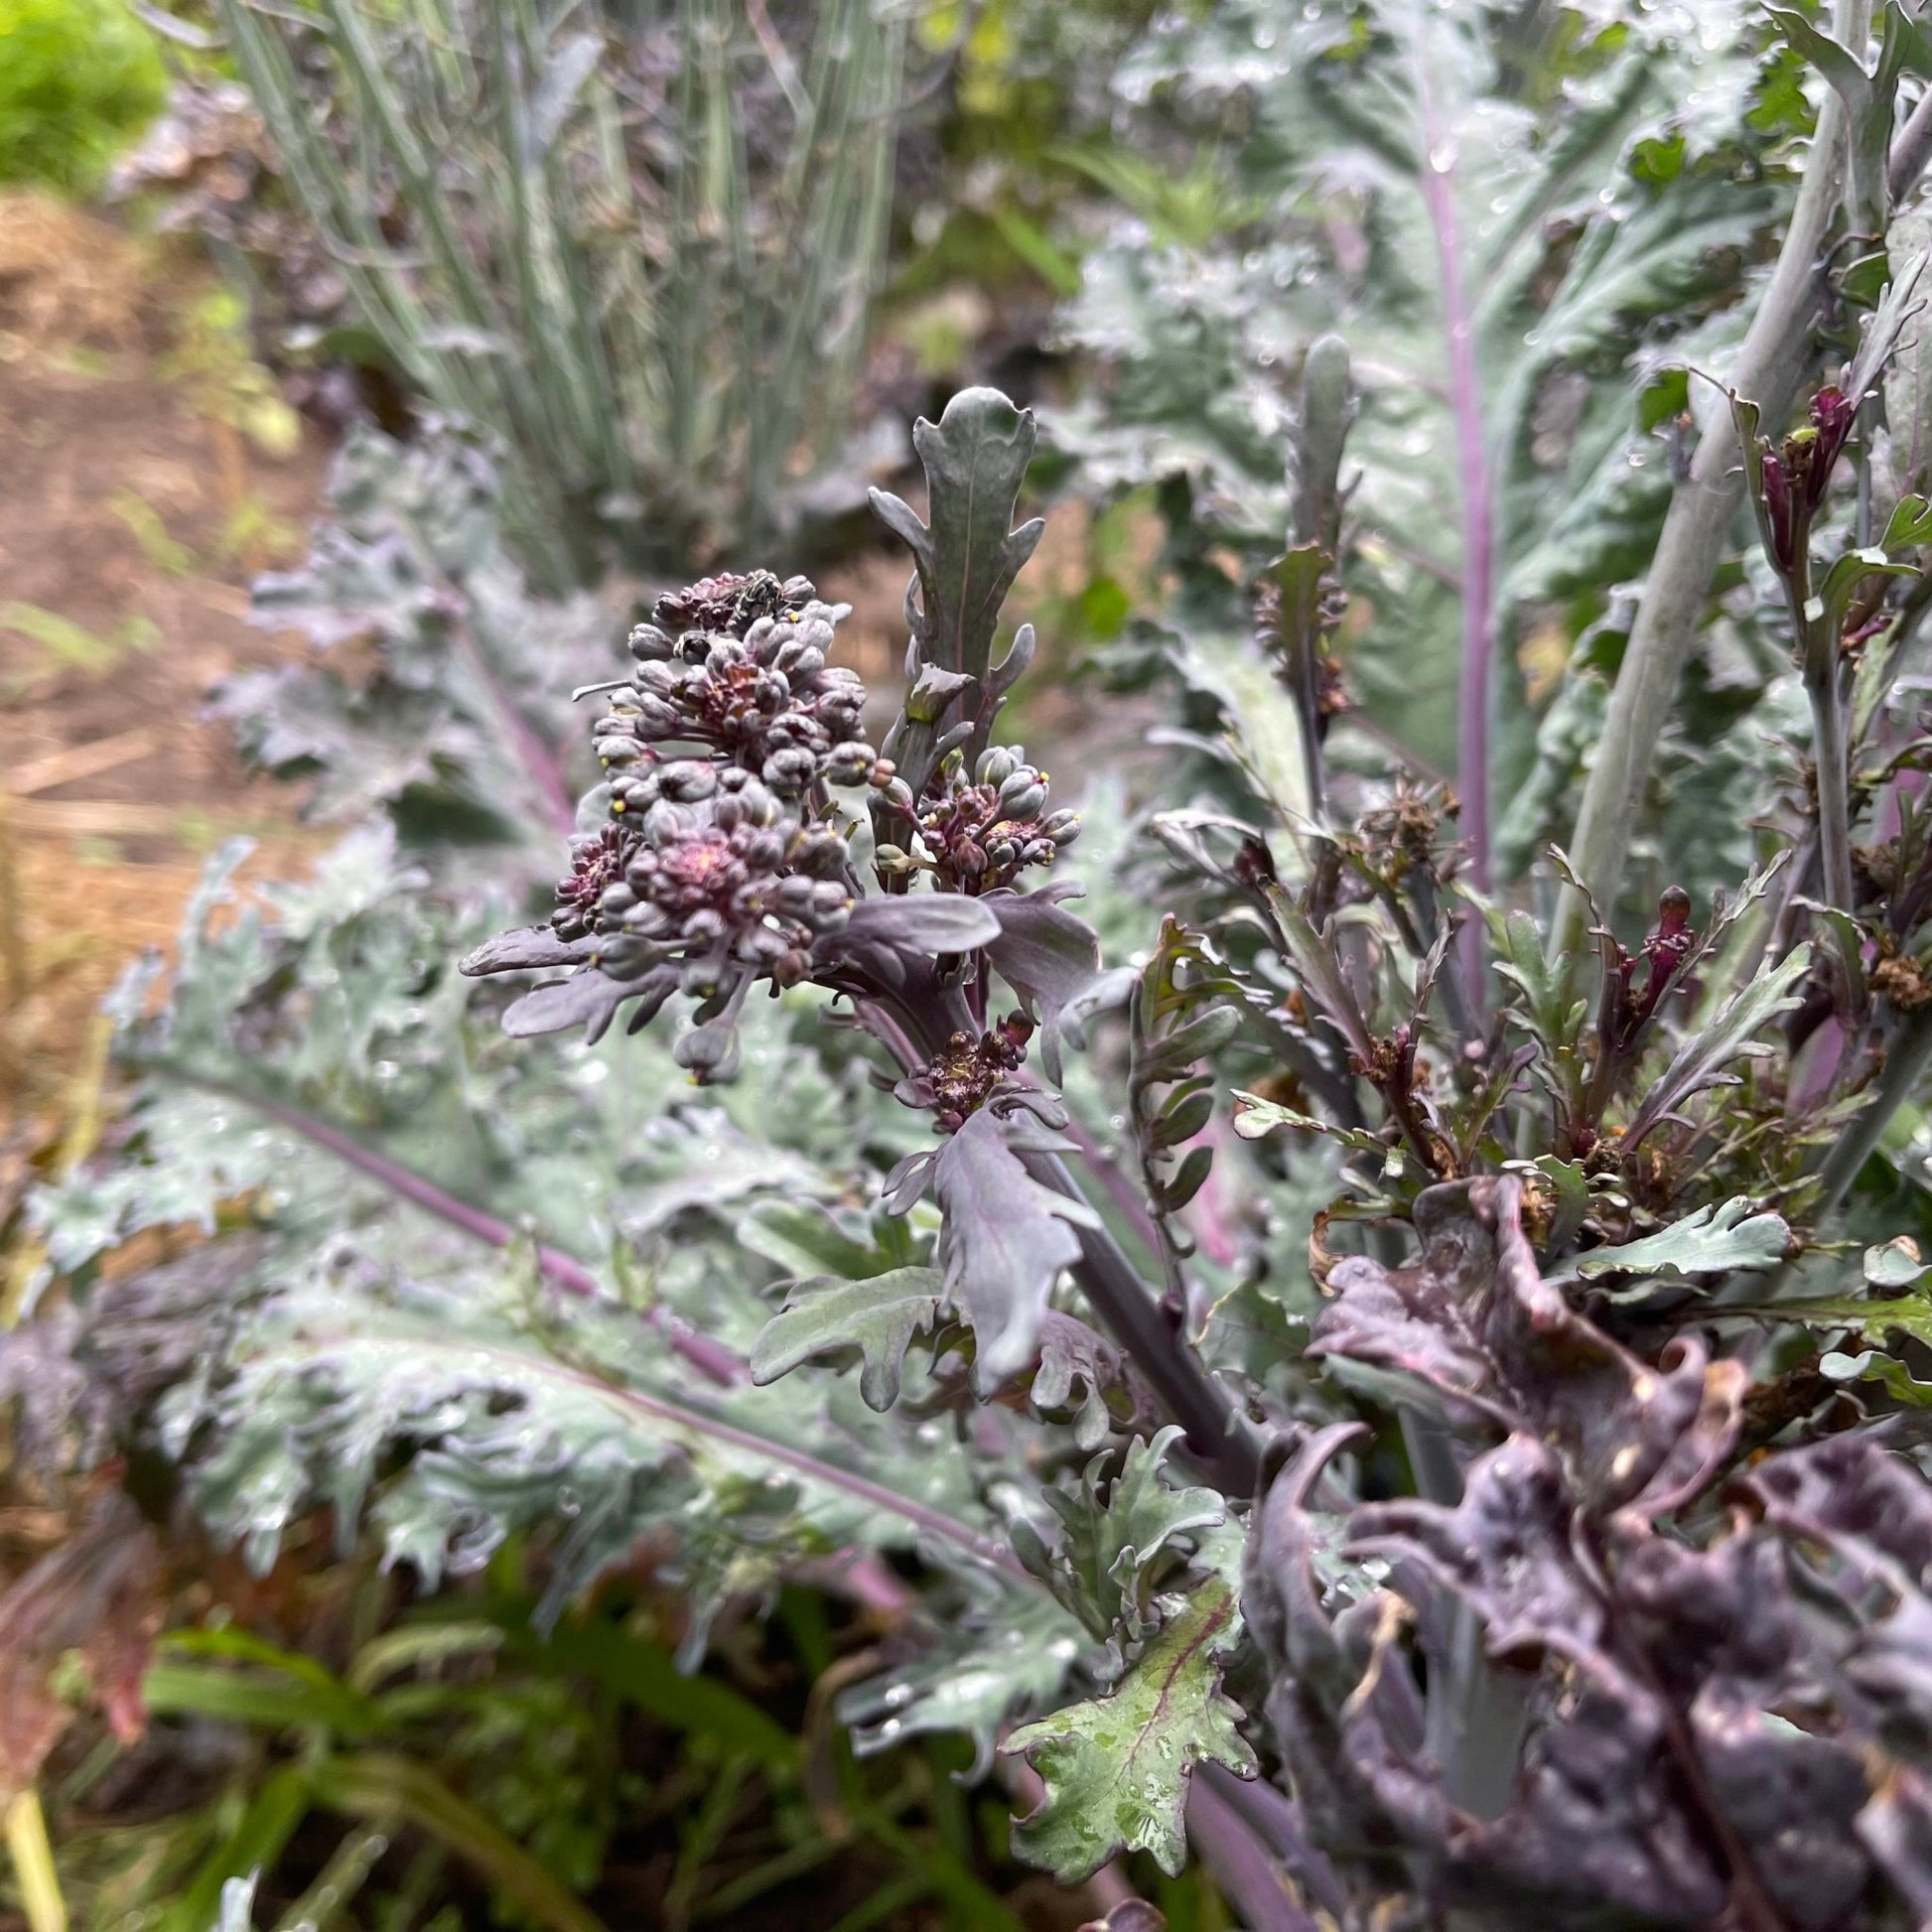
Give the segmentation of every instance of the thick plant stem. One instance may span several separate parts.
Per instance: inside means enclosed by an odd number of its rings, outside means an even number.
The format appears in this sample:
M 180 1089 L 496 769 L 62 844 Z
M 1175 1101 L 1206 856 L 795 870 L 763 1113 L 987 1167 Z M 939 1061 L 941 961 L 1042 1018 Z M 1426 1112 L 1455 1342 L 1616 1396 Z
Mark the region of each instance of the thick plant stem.
M 1498 1672 L 1484 1655 L 1482 1623 L 1467 1602 L 1453 1603 L 1447 1624 L 1447 1654 L 1432 1671 L 1426 1722 L 1426 1748 L 1443 1769 L 1445 1794 L 1458 1807 L 1484 1820 L 1500 1816 L 1512 1795 L 1529 1713 L 1529 1681 Z M 1442 1422 L 1405 1408 L 1399 1420 L 1418 1495 L 1439 1506 L 1451 1509 L 1461 1500 L 1463 1480 L 1451 1434 Z
M 1252 1932 L 1318 1932 L 1317 1922 L 1292 1895 L 1284 1870 L 1261 1838 L 1212 1783 L 1196 1773 L 1187 1798 L 1186 1825 L 1189 1840 L 1224 1896 Z
M 493 1248 L 511 1247 L 516 1231 L 507 1224 L 453 1195 L 409 1168 L 366 1147 L 343 1129 L 304 1110 L 224 1082 L 206 1079 L 171 1066 L 159 1070 L 206 1091 L 250 1108 L 388 1187 L 403 1199 Z M 728 1386 L 743 1382 L 750 1371 L 738 1356 L 659 1307 L 644 1311 L 644 1318 L 663 1333 L 670 1346 L 712 1381 Z M 578 1261 L 554 1248 L 538 1243 L 534 1254 L 541 1274 L 568 1293 L 590 1299 L 603 1299 L 605 1291 L 594 1275 Z
M 1850 912 L 1855 903 L 1852 870 L 1849 775 L 1845 708 L 1841 692 L 1836 639 L 1826 634 L 1808 639 L 1804 682 L 1813 722 L 1813 747 L 1824 897 L 1830 905 Z
M 1688 478 L 1672 498 L 1587 779 L 1572 851 L 1578 871 L 1606 918 L 1613 914 L 1621 876 L 1656 747 L 1677 689 L 1740 493 L 1740 449 L 1730 411 L 1721 408 L 1700 440 Z M 1827 92 L 1799 194 L 1773 275 L 1729 374 L 1732 388 L 1760 405 L 1764 421 L 1775 424 L 1786 415 L 1810 357 L 1810 330 L 1823 289 L 1820 257 L 1838 204 L 1845 165 L 1846 119 L 1837 94 Z M 1581 951 L 1587 913 L 1584 894 L 1566 885 L 1552 926 L 1548 957 L 1564 969 Z M 1862 44 L 1868 24 L 1868 0 L 1840 0 L 1834 24 L 1838 39 Z
M 1468 878 L 1479 893 L 1489 887 L 1489 730 L 1493 668 L 1495 524 L 1492 481 L 1487 458 L 1472 315 L 1463 278 L 1460 237 L 1450 179 L 1454 158 L 1440 156 L 1441 141 L 1425 72 L 1418 73 L 1423 102 L 1422 191 L 1434 237 L 1448 349 L 1449 387 L 1455 432 L 1462 520 L 1462 612 L 1458 711 L 1457 788 L 1460 804 L 1459 830 L 1469 853 Z M 1482 1003 L 1482 951 L 1480 922 L 1470 920 L 1458 935 L 1458 954 L 1467 998 L 1480 1010 Z
M 1894 138 L 1887 166 L 1887 191 L 1894 206 L 1909 191 L 1932 159 L 1932 91 L 1928 91 L 1918 102 Z
M 1253 1496 L 1260 1476 L 1260 1445 L 1256 1431 L 1164 1312 L 1157 1298 L 1105 1226 L 1079 1229 L 1082 1257 L 1074 1273 L 1095 1311 L 1187 1434 L 1189 1450 L 1209 1471 L 1226 1494 Z M 1022 1158 L 1039 1181 L 1072 1199 L 1085 1197 L 1057 1155 L 1033 1153 Z
M 1242 1780 L 1211 1759 L 1195 1771 L 1191 1791 L 1205 1789 L 1240 1817 L 1289 1872 L 1308 1901 L 1339 1924 L 1348 1912 L 1346 1894 L 1330 1861 L 1309 1843 L 1298 1808 L 1279 1788 L 1264 1780 Z

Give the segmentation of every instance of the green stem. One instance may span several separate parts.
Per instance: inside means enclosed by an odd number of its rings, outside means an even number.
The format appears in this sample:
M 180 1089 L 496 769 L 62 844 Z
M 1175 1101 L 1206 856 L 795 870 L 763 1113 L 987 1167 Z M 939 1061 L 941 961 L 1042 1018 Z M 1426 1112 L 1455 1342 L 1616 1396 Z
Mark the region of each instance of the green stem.
M 1850 788 L 1845 713 L 1835 639 L 1828 636 L 1808 639 L 1804 683 L 1813 723 L 1814 758 L 1824 894 L 1828 904 L 1850 912 L 1854 907 L 1850 813 Z
M 1688 479 L 1672 498 L 1587 784 L 1572 851 L 1581 877 L 1608 919 L 1611 915 L 1652 762 L 1742 488 L 1739 445 L 1730 410 L 1721 408 L 1700 440 Z M 1731 387 L 1759 404 L 1766 423 L 1783 419 L 1811 357 L 1810 330 L 1824 287 L 1819 258 L 1840 200 L 1846 157 L 1846 115 L 1835 92 L 1826 92 L 1798 199 L 1768 287 L 1730 371 Z M 1553 966 L 1565 971 L 1581 949 L 1587 915 L 1585 895 L 1566 885 L 1552 925 L 1549 954 Z M 1863 46 L 1869 24 L 1869 0 L 1838 0 L 1833 33 L 1846 45 Z

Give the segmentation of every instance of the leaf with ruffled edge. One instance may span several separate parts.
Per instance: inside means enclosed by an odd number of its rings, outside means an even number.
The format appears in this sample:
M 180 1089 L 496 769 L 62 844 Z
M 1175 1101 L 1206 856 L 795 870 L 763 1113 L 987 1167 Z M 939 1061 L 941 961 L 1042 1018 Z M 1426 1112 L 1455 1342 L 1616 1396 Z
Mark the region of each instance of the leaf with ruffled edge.
M 976 1344 L 975 1381 L 984 1396 L 1033 1364 L 1049 1293 L 1058 1275 L 1081 1255 L 1078 1228 L 1099 1224 L 1093 1208 L 1035 1179 L 1021 1154 L 1073 1151 L 1023 1108 L 1002 1112 L 997 1098 L 968 1118 L 940 1151 L 933 1166 L 933 1188 L 945 1218 L 938 1251 L 948 1295 L 973 1327 Z
M 1594 1280 L 1621 1274 L 1636 1276 L 1725 1274 L 1733 1271 L 1763 1272 L 1780 1264 L 1790 1244 L 1790 1228 L 1776 1213 L 1752 1212 L 1748 1197 L 1735 1198 L 1697 1210 L 1651 1236 L 1617 1246 L 1594 1249 L 1565 1261 L 1544 1275 L 1546 1281 Z
M 750 1353 L 753 1381 L 762 1387 L 811 1359 L 860 1357 L 862 1364 L 860 1391 L 869 1408 L 884 1412 L 897 1400 L 904 1355 L 914 1336 L 932 1329 L 944 1287 L 939 1270 L 915 1265 L 854 1282 L 827 1275 L 793 1285 L 783 1310 L 764 1328 Z
M 1049 1487 L 1042 1497 L 1063 1525 L 1056 1545 L 1049 1549 L 1025 1519 L 1015 1521 L 1013 1532 L 1017 1554 L 1098 1639 L 1116 1638 L 1126 1646 L 1140 1641 L 1154 1625 L 1154 1593 L 1200 1532 L 1223 1524 L 1227 1505 L 1218 1492 L 1203 1487 L 1175 1488 L 1162 1477 L 1163 1463 L 1184 1432 L 1172 1424 L 1150 1440 L 1133 1440 L 1110 1483 L 1112 1454 L 1097 1455 L 1087 1464 L 1078 1492 Z
M 1014 1853 L 1067 1884 L 1080 1882 L 1121 1852 L 1148 1850 L 1165 1871 L 1177 1876 L 1184 1863 L 1184 1811 L 1190 1774 L 1201 1763 L 1216 1762 L 1246 1779 L 1257 1775 L 1257 1760 L 1236 1726 L 1241 1711 L 1220 1691 L 1221 1667 L 1241 1634 L 1241 1615 L 1231 1587 L 1216 1578 L 1194 1589 L 1111 1695 L 1073 1706 L 1013 1732 L 1005 1748 L 1030 1760 L 1046 1785 L 1042 1803 L 1013 1826 Z

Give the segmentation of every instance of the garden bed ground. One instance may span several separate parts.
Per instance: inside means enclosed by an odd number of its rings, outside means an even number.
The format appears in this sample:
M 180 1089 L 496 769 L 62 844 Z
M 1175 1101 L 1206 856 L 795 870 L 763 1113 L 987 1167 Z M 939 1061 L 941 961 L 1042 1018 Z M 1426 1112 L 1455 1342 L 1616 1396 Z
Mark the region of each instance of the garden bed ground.
M 293 452 L 276 461 L 226 420 L 246 358 L 182 350 L 210 283 L 207 269 L 50 201 L 0 196 L 0 446 L 13 456 L 0 470 L 0 1140 L 15 1170 L 48 1114 L 65 1110 L 101 994 L 141 947 L 168 942 L 208 850 L 239 833 L 262 842 L 250 866 L 258 877 L 297 865 L 316 837 L 297 824 L 287 790 L 243 772 L 221 727 L 201 718 L 207 687 L 237 666 L 268 661 L 293 646 L 248 622 L 249 575 L 297 545 L 321 498 L 328 439 L 305 423 Z

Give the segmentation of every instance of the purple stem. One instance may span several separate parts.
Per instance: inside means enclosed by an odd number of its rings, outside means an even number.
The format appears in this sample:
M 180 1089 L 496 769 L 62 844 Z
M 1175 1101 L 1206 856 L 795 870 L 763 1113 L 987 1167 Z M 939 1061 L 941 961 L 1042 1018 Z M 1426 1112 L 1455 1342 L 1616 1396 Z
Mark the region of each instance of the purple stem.
M 553 819 L 557 830 L 567 837 L 577 826 L 577 801 L 553 748 L 540 736 L 496 678 L 483 651 L 467 625 L 458 625 L 458 635 L 474 670 L 525 771 Z
M 1308 1898 L 1339 1923 L 1347 1916 L 1348 1897 L 1329 1860 L 1308 1842 L 1298 1807 L 1280 1790 L 1264 1778 L 1242 1780 L 1221 1765 L 1211 1761 L 1200 1767 L 1197 1777 L 1254 1832 L 1294 1877 Z
M 1420 57 L 1417 77 L 1423 112 L 1422 192 L 1435 240 L 1446 328 L 1462 511 L 1463 586 L 1457 770 L 1461 830 L 1470 852 L 1469 877 L 1477 891 L 1489 890 L 1488 737 L 1493 647 L 1494 505 L 1486 456 L 1472 318 L 1462 278 L 1458 227 L 1450 182 L 1453 160 L 1436 158 L 1446 151 Z M 1458 946 L 1467 994 L 1478 1014 L 1483 1004 L 1481 923 L 1471 918 L 1461 929 Z
M 1317 1932 L 1317 1922 L 1292 1897 L 1283 1867 L 1247 1820 L 1243 1818 L 1206 1777 L 1197 1772 L 1191 1778 L 1186 1808 L 1186 1833 L 1222 1894 L 1251 1932 Z
M 1120 1167 L 1109 1157 L 1098 1141 L 1070 1112 L 1061 1131 L 1078 1150 L 1083 1162 L 1110 1200 L 1151 1254 L 1158 1256 L 1164 1251 L 1160 1229 L 1149 1211 L 1144 1197 Z
M 507 1224 L 450 1194 L 416 1172 L 366 1147 L 344 1130 L 291 1105 L 221 1082 L 176 1073 L 191 1083 L 257 1111 L 388 1187 L 393 1193 L 493 1248 L 508 1249 L 516 1232 Z M 692 1329 L 684 1320 L 660 1307 L 644 1311 L 644 1318 L 666 1336 L 672 1348 L 712 1380 L 729 1387 L 747 1380 L 748 1366 L 731 1350 Z M 602 1284 L 581 1263 L 552 1247 L 538 1243 L 535 1253 L 540 1273 L 568 1293 L 590 1299 L 606 1299 Z
M 784 1443 L 739 1427 L 720 1418 L 666 1398 L 616 1385 L 588 1371 L 550 1359 L 542 1366 L 545 1374 L 576 1383 L 617 1408 L 630 1410 L 723 1445 L 792 1468 L 812 1480 L 841 1491 L 972 1554 L 975 1558 L 1031 1584 L 1035 1581 L 1008 1549 L 995 1540 L 925 1504 Z M 530 1371 L 530 1358 L 484 1344 L 464 1343 L 468 1354 L 502 1358 L 522 1374 Z M 316 1346 L 367 1341 L 367 1336 L 322 1334 L 310 1338 Z

